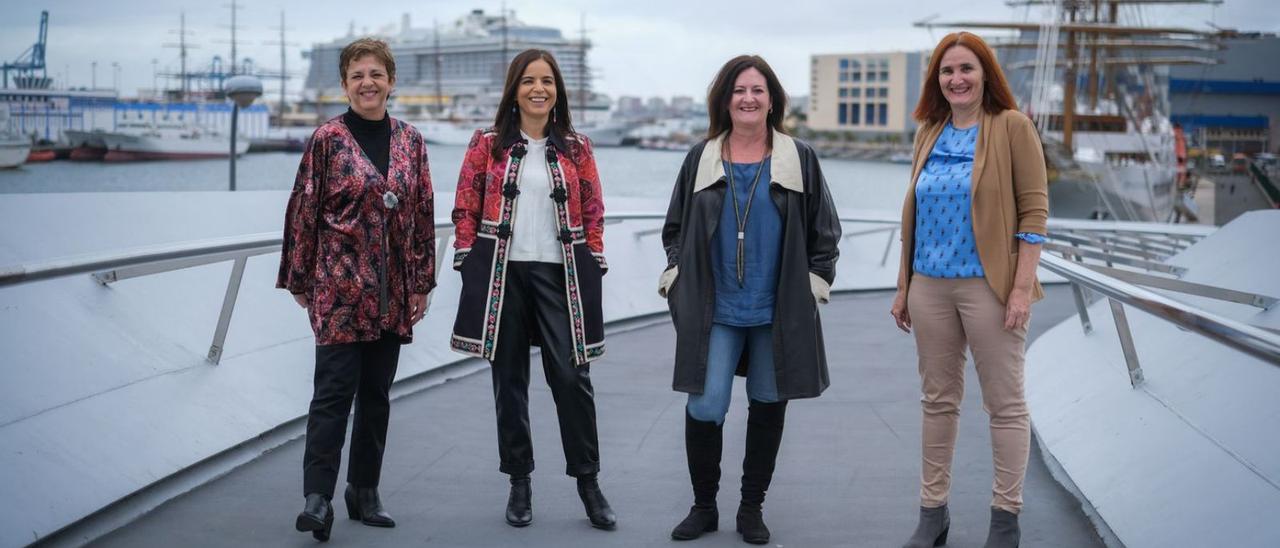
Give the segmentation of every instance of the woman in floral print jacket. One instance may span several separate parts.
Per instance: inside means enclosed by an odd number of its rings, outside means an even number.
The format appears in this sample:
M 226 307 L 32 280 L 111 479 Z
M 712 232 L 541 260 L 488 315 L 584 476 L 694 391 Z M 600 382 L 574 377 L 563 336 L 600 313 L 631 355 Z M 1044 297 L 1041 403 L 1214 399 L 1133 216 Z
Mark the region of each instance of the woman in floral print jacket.
M 614 529 L 615 518 L 596 481 L 599 459 L 593 392 L 588 363 L 604 354 L 600 280 L 606 268 L 603 256 L 603 199 L 590 141 L 573 131 L 563 79 L 552 54 L 542 50 L 528 50 L 516 56 L 511 63 L 493 128 L 476 131 L 462 165 L 452 217 L 456 230 L 454 269 L 461 271 L 463 283 L 451 343 L 453 350 L 491 360 L 499 436 L 500 471 L 512 477 L 506 520 L 518 528 L 532 522 L 529 475 L 534 467 L 528 417 L 529 345 L 539 345 L 546 377 L 555 397 L 569 476 L 578 478 L 578 490 L 593 527 Z
M 308 142 L 287 208 L 278 286 L 290 291 L 299 305 L 307 309 L 316 340 L 315 389 L 308 416 L 304 465 L 305 508 L 297 518 L 296 528 L 321 540 L 329 539 L 335 513 L 330 502 L 335 490 L 348 417 L 354 400 L 355 410 L 345 500 L 349 516 L 373 527 L 392 527 L 396 524 L 383 508 L 377 491 L 389 417 L 389 389 L 396 372 L 400 345 L 412 342 L 412 326 L 424 316 L 435 281 L 433 198 L 424 139 L 415 128 L 387 115 L 386 102 L 395 80 L 395 62 L 386 42 L 361 38 L 345 48 L 340 57 L 340 75 L 351 109 L 319 127 Z

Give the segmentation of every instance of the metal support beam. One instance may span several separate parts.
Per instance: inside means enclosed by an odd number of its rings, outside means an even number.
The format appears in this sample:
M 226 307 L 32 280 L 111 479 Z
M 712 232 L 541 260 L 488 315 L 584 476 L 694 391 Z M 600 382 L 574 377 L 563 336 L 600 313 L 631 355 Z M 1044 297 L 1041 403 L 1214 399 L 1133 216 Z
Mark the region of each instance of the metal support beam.
M 1248 305 L 1264 309 L 1268 309 L 1277 302 L 1280 302 L 1278 298 L 1208 285 L 1125 270 L 1095 265 L 1084 265 L 1093 270 L 1120 280 L 1139 285 L 1158 288 L 1192 295 Z
M 233 266 L 213 340 L 208 353 L 207 361 L 215 365 L 219 364 L 222 354 L 226 336 L 231 318 L 237 298 L 245 267 L 248 258 L 242 257 L 235 260 Z
M 886 266 L 888 256 L 892 248 L 895 237 L 898 231 L 898 227 L 894 226 L 890 231 L 887 238 L 886 246 L 884 250 L 880 264 L 882 267 Z
M 270 245 L 261 248 L 227 252 L 207 255 L 155 262 L 132 266 L 128 266 L 93 273 L 92 277 L 104 286 L 122 280 L 167 272 L 226 261 L 242 257 L 279 252 L 280 245 Z
M 1135 388 L 1144 383 L 1144 376 L 1138 358 L 1132 335 L 1122 303 L 1114 299 L 1109 299 L 1110 306 L 1113 313 L 1116 328 L 1127 365 L 1131 386 Z
M 1152 271 L 1164 272 L 1178 276 L 1185 274 L 1186 268 L 1156 262 L 1117 256 L 1102 252 L 1066 246 L 1046 241 L 1043 245 L 1045 250 L 1071 253 L 1078 256 L 1101 260 L 1111 263 L 1122 264 L 1141 268 Z
M 1051 239 L 1095 248 L 1107 253 L 1129 255 L 1141 259 L 1155 261 L 1161 261 L 1168 258 L 1169 254 L 1159 254 L 1126 244 L 1118 239 L 1106 238 L 1107 237 L 1097 238 L 1082 234 L 1051 233 L 1047 236 Z
M 1089 303 L 1085 288 L 1078 284 L 1073 282 L 1071 286 L 1074 300 L 1082 326 L 1083 332 L 1087 335 L 1093 332 L 1093 327 L 1088 312 L 1088 307 Z

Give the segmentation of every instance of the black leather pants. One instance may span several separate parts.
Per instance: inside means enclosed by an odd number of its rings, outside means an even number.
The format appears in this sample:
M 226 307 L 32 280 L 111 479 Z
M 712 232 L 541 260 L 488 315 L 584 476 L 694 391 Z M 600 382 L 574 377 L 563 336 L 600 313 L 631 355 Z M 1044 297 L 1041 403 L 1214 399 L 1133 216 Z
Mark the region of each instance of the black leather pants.
M 398 336 L 384 331 L 382 337 L 375 341 L 317 346 L 313 396 L 308 417 L 304 462 L 304 494 L 318 493 L 332 498 L 338 476 L 348 417 L 354 400 L 355 410 L 347 481 L 359 487 L 376 487 L 379 482 L 390 412 L 389 390 L 396 373 L 400 348 Z
M 544 373 L 556 405 L 568 475 L 577 477 L 594 475 L 600 470 L 595 408 L 588 364 L 575 366 L 572 359 L 572 340 L 563 269 L 558 263 L 509 262 L 498 340 L 492 366 L 501 472 L 517 476 L 529 474 L 535 468 L 528 413 L 528 396 L 531 339 L 540 341 Z

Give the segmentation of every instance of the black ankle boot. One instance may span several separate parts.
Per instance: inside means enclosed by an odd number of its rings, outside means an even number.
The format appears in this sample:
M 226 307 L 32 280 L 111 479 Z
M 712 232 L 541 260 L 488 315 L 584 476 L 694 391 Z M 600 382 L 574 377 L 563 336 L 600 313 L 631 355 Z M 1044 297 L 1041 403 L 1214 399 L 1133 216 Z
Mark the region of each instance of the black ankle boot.
M 506 510 L 506 522 L 515 527 L 521 527 L 528 526 L 532 521 L 533 517 L 531 505 L 531 480 L 529 476 L 512 476 L 510 480 L 510 492 Z
M 745 455 L 744 460 L 741 492 L 742 498 L 737 515 L 737 529 L 744 541 L 753 544 L 764 544 L 770 540 L 770 532 L 763 520 L 762 507 L 775 467 L 785 422 L 786 401 L 771 403 L 750 401 Z
M 1020 543 L 1020 527 L 1018 521 L 1018 515 L 1001 509 L 992 508 L 989 532 L 984 548 L 1017 548 Z
M 389 528 L 395 527 L 395 521 L 384 509 L 376 488 L 368 488 L 358 487 L 348 484 L 344 494 L 344 498 L 347 508 L 349 519 L 358 520 L 369 526 Z
M 577 478 L 577 489 L 592 526 L 599 529 L 612 530 L 616 529 L 616 515 L 605 498 L 598 484 L 595 475 Z
M 689 540 L 699 538 L 703 533 L 716 531 L 718 527 L 718 512 L 716 500 L 721 472 L 720 465 L 722 450 L 722 426 L 714 422 L 700 421 L 693 418 L 686 411 L 685 431 L 686 451 L 691 482 L 694 493 L 694 504 L 689 513 L 680 524 L 675 527 L 671 534 L 674 540 Z
M 317 493 L 307 494 L 305 501 L 304 510 L 296 517 L 295 528 L 302 533 L 310 531 L 315 539 L 321 541 L 329 541 L 334 519 L 334 512 L 328 497 Z

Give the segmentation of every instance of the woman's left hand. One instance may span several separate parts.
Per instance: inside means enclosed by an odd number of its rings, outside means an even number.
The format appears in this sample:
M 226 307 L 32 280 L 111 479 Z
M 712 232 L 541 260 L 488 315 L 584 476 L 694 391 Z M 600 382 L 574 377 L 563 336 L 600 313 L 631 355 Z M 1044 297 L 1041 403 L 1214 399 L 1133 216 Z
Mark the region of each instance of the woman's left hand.
M 1009 295 L 1006 306 L 1006 318 L 1004 324 L 1004 329 L 1012 331 L 1013 330 L 1027 325 L 1029 319 L 1031 302 L 1031 291 L 1027 289 L 1014 288 Z
M 409 299 L 411 318 L 411 324 L 417 324 L 425 315 L 430 303 L 430 294 L 412 294 Z

